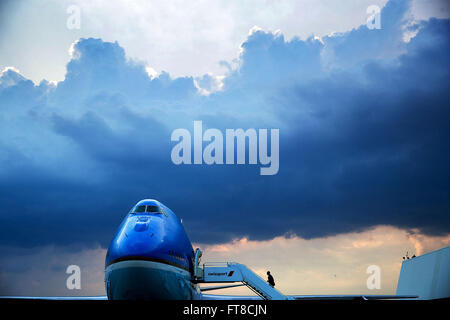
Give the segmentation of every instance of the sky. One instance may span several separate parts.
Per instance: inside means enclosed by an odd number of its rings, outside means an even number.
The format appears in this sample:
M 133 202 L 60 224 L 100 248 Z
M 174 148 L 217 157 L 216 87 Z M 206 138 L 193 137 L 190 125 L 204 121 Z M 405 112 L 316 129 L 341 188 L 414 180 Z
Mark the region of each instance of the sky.
M 205 249 L 205 257 L 243 261 L 262 274 L 267 266 L 282 276 L 280 287 L 291 293 L 350 293 L 364 290 L 365 267 L 378 263 L 387 275 L 382 293 L 394 293 L 402 255 L 407 251 L 420 254 L 449 245 L 450 178 L 449 75 L 449 10 L 446 1 L 390 1 L 331 1 L 171 2 L 69 1 L 2 1 L 0 9 L 0 168 L 0 292 L 7 294 L 103 294 L 103 256 L 116 228 L 129 209 L 141 198 L 157 198 L 180 216 L 192 241 Z M 280 132 L 280 163 L 277 175 L 259 176 L 259 165 L 175 165 L 171 160 L 171 131 L 181 127 L 193 132 L 193 120 L 201 120 L 205 129 L 252 128 L 277 128 Z M 87 280 L 83 290 L 73 293 L 64 288 L 65 264 L 80 264 Z M 366 25 L 368 5 L 380 5 L 381 29 L 369 29 Z M 68 6 L 80 8 L 80 29 L 67 29 Z

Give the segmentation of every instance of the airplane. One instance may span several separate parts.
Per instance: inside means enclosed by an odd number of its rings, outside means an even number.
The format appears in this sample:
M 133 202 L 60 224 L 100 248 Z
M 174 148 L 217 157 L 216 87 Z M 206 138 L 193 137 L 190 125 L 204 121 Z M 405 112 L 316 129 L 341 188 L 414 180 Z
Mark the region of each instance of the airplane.
M 173 211 L 159 201 L 151 199 L 145 199 L 138 202 L 124 218 L 110 244 L 105 259 L 105 282 L 106 296 L 88 297 L 2 297 L 6 298 L 16 298 L 58 300 L 199 300 L 277 300 L 325 299 L 337 300 L 360 299 L 364 300 L 383 299 L 412 299 L 418 297 L 410 295 L 327 295 L 314 296 L 306 295 L 284 295 L 265 281 L 244 265 L 232 262 L 216 263 L 204 263 L 201 267 L 200 262 L 202 253 L 200 249 L 194 250 L 190 240 L 186 233 L 181 220 Z M 244 284 L 257 294 L 252 296 L 212 295 L 203 292 L 234 287 L 243 286 Z M 200 283 L 235 283 L 230 285 L 222 285 L 214 287 L 200 287 Z

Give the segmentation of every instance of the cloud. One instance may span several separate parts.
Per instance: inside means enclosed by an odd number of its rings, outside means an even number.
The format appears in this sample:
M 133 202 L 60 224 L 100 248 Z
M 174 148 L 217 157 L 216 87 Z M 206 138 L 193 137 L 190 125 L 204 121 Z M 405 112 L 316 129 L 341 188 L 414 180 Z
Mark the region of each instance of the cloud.
M 409 7 L 402 1 L 391 1 L 382 11 L 384 30 L 368 30 L 365 26 L 331 37 L 286 40 L 282 33 L 254 29 L 242 45 L 241 54 L 218 85 L 217 79 L 208 74 L 201 77 L 174 77 L 165 71 L 149 77 L 147 64 L 128 58 L 119 43 L 90 38 L 78 40 L 72 47 L 72 58 L 67 66 L 65 79 L 55 84 L 44 81 L 37 86 L 11 68 L 0 76 L 0 231 L 3 235 L 2 245 L 25 247 L 52 245 L 107 246 L 116 228 L 129 208 L 142 198 L 158 198 L 181 216 L 192 239 L 204 243 L 227 242 L 236 237 L 262 241 L 290 233 L 308 239 L 364 230 L 379 224 L 417 230 L 428 235 L 446 234 L 450 231 L 449 208 L 450 154 L 447 147 L 450 140 L 449 120 L 449 19 L 432 19 L 416 23 L 417 33 L 408 43 L 403 40 Z M 208 128 L 280 128 L 280 170 L 276 176 L 260 176 L 258 166 L 175 166 L 170 159 L 170 132 L 178 127 L 192 130 L 193 120 L 201 120 Z
M 245 264 L 265 279 L 269 269 L 275 278 L 277 288 L 286 294 L 395 294 L 402 258 L 408 250 L 410 256 L 423 254 L 450 244 L 450 236 L 427 236 L 415 230 L 413 234 L 409 231 L 388 226 L 379 226 L 360 233 L 350 233 L 308 240 L 297 236 L 285 237 L 281 236 L 261 241 L 250 240 L 246 238 L 238 238 L 222 244 L 194 244 L 203 250 L 203 262 L 219 261 L 236 261 Z M 42 296 L 51 295 L 74 296 L 105 295 L 103 270 L 106 250 L 98 246 L 88 249 L 78 249 L 71 246 L 41 246 L 30 249 L 23 249 L 1 246 L 0 269 L 0 295 L 31 295 Z M 72 264 L 79 265 L 81 272 L 81 290 L 68 290 L 65 285 L 68 275 L 65 270 Z M 366 283 L 368 275 L 365 270 L 371 265 L 378 265 L 381 269 L 381 290 L 367 290 Z M 223 294 L 252 295 L 251 291 L 245 287 L 221 290 L 213 293 Z
M 395 294 L 402 258 L 408 250 L 410 256 L 423 254 L 450 244 L 450 236 L 431 237 L 418 233 L 413 239 L 408 231 L 388 226 L 380 226 L 360 233 L 350 233 L 327 237 L 307 240 L 299 237 L 278 237 L 262 241 L 253 241 L 246 238 L 235 239 L 230 242 L 222 244 L 206 245 L 198 244 L 203 250 L 203 261 L 237 261 L 248 266 L 263 278 L 267 278 L 266 271 L 270 270 L 275 278 L 277 288 L 286 294 L 376 294 Z M 366 270 L 369 265 L 378 265 L 381 269 L 381 290 L 369 290 L 366 286 L 366 281 L 368 277 Z M 251 292 L 246 288 L 219 290 L 217 294 L 247 294 Z
M 50 246 L 36 248 L 32 250 L 28 249 L 17 250 L 17 248 L 5 247 L 1 248 L 2 252 L 8 254 L 9 259 L 0 258 L 0 295 L 35 296 L 78 296 L 105 295 L 104 282 L 104 259 L 106 252 L 104 248 L 97 247 L 80 251 L 73 251 L 71 247 Z M 75 265 L 80 267 L 81 290 L 69 290 L 66 285 L 66 281 L 69 276 L 66 272 L 68 266 Z
M 169 70 L 172 75 L 201 76 L 207 72 L 223 75 L 225 68 L 217 61 L 234 59 L 240 44 L 244 41 L 249 29 L 256 25 L 265 30 L 282 30 L 287 39 L 298 36 L 304 40 L 312 35 L 325 36 L 334 32 L 345 32 L 365 23 L 368 16 L 365 9 L 371 5 L 384 6 L 388 0 L 348 0 L 344 1 L 324 0 L 244 1 L 197 1 L 193 3 L 186 1 L 154 1 L 134 0 L 132 7 L 128 2 L 113 0 L 93 0 L 88 2 L 80 0 L 72 0 L 69 4 L 58 0 L 49 0 L 44 3 L 38 0 L 30 0 L 26 3 L 8 0 L 3 0 L 0 5 L 0 36 L 3 40 L 0 44 L 0 69 L 9 65 L 15 65 L 31 80 L 40 83 L 41 79 L 62 80 L 65 74 L 65 65 L 69 59 L 67 49 L 75 40 L 94 36 L 109 41 L 118 41 L 126 50 L 127 56 L 144 61 L 152 65 L 156 71 Z M 449 6 L 447 0 L 412 0 L 412 12 L 415 20 L 425 20 L 431 17 L 449 18 Z M 81 29 L 70 29 L 66 28 L 68 16 L 67 7 L 77 5 L 81 12 Z

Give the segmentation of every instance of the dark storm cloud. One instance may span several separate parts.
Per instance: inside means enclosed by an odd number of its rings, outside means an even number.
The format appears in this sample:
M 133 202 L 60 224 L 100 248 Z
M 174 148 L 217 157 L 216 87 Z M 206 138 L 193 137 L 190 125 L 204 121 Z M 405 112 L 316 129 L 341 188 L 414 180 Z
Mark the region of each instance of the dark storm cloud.
M 382 13 L 383 30 L 369 30 L 364 26 L 344 34 L 317 39 L 286 41 L 281 34 L 254 31 L 243 45 L 238 70 L 232 70 L 224 80 L 224 89 L 204 97 L 198 93 L 194 77 L 172 78 L 167 72 L 150 79 L 143 65 L 126 59 L 124 49 L 117 44 L 95 39 L 82 39 L 75 44 L 73 56 L 67 67 L 66 79 L 54 86 L 46 82 L 36 86 L 11 70 L 0 77 L 1 124 L 0 155 L 0 229 L 2 244 L 26 247 L 47 244 L 107 245 L 122 217 L 136 201 L 146 197 L 159 199 L 182 217 L 192 241 L 219 242 L 246 235 L 254 239 L 266 239 L 281 234 L 292 233 L 308 238 L 364 229 L 379 224 L 389 224 L 405 228 L 419 228 L 428 234 L 449 233 L 450 190 L 449 61 L 449 21 L 432 19 L 411 27 L 407 18 L 408 7 L 404 1 L 390 1 Z M 276 176 L 259 176 L 259 166 L 177 166 L 172 164 L 170 134 L 174 128 L 186 128 L 192 132 L 193 120 L 202 120 L 205 128 L 280 128 L 280 170 Z M 204 76 L 197 83 L 207 89 L 214 87 L 212 76 Z M 419 31 L 409 42 L 403 41 L 404 31 Z

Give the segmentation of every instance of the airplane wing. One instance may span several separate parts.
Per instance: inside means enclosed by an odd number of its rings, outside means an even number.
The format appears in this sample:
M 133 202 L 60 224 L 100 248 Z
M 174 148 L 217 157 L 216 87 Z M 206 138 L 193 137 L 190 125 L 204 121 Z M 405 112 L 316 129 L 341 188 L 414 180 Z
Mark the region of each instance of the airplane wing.
M 44 296 L 40 297 L 34 296 L 0 296 L 0 299 L 19 300 L 82 300 L 108 300 L 106 296 L 53 296 Z
M 259 296 L 241 296 L 223 295 L 218 295 L 206 294 L 202 294 L 202 300 L 264 300 Z
M 396 299 L 398 300 L 415 299 L 419 298 L 418 296 L 410 295 L 288 295 L 288 300 L 392 300 Z M 224 295 L 220 295 L 202 294 L 202 299 L 207 300 L 262 300 L 261 296 L 240 296 Z
M 405 299 L 416 299 L 420 297 L 412 295 L 288 295 L 288 298 L 294 300 L 384 300 Z
M 288 295 L 288 300 L 381 300 L 404 299 L 415 299 L 419 298 L 418 296 L 408 295 Z M 30 296 L 0 296 L 0 299 L 21 300 L 97 300 L 107 300 L 107 296 L 51 296 L 34 297 Z M 205 300 L 262 300 L 261 296 L 244 296 L 222 295 L 202 294 L 202 299 Z M 203 291 L 220 289 L 229 287 L 230 286 L 223 286 L 219 287 L 205 288 L 201 290 Z

